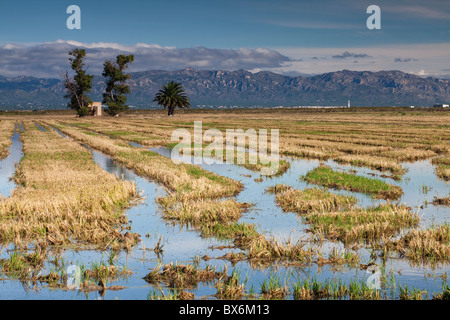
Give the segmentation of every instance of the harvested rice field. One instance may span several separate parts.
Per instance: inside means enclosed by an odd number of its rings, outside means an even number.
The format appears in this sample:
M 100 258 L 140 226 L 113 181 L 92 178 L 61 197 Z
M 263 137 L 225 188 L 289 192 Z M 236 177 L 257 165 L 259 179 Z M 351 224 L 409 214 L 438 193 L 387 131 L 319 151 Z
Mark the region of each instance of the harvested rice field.
M 449 298 L 450 244 L 450 209 L 449 202 L 450 112 L 422 109 L 372 108 L 306 110 L 288 109 L 261 110 L 181 111 L 168 118 L 163 111 L 135 111 L 116 117 L 76 117 L 70 113 L 57 115 L 33 113 L 0 115 L 0 299 L 129 300 L 272 300 L 440 300 Z M 267 130 L 266 154 L 261 157 L 261 149 L 254 150 L 248 132 Z M 179 131 L 191 137 L 192 141 L 180 141 Z M 236 130 L 231 140 L 225 134 L 231 130 Z M 180 153 L 177 146 L 183 146 L 188 152 Z M 279 158 L 268 157 L 278 150 Z

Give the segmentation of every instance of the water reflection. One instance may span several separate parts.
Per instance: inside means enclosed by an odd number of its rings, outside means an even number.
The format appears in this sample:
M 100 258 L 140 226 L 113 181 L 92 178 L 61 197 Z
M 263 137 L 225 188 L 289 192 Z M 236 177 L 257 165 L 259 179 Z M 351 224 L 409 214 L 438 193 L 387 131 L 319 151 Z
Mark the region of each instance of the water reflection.
M 41 131 L 46 132 L 47 130 L 38 123 L 35 122 L 35 124 Z
M 23 145 L 20 139 L 20 135 L 19 131 L 23 131 L 23 127 L 21 125 L 19 126 L 16 125 L 16 130 L 11 138 L 12 144 L 9 149 L 9 155 L 4 159 L 0 161 L 0 194 L 5 198 L 9 197 L 12 193 L 16 186 L 14 180 L 12 179 L 15 172 L 15 165 L 19 163 L 23 156 Z
M 290 162 L 290 169 L 280 177 L 265 177 L 262 182 L 255 181 L 261 174 L 233 164 L 199 164 L 203 169 L 213 172 L 219 175 L 240 181 L 245 185 L 244 190 L 236 197 L 238 201 L 253 203 L 255 207 L 251 214 L 244 217 L 241 221 L 256 223 L 262 233 L 269 234 L 279 241 L 285 241 L 289 239 L 297 239 L 305 235 L 304 231 L 306 227 L 297 215 L 285 213 L 276 205 L 274 196 L 266 193 L 265 190 L 271 186 L 278 184 L 285 184 L 297 189 L 301 189 L 318 186 L 302 181 L 300 178 L 319 165 L 320 160 L 313 160 L 290 158 L 282 158 Z M 422 217 L 421 227 L 428 227 L 433 223 L 441 224 L 449 221 L 450 215 L 450 208 L 443 206 L 425 205 L 433 201 L 434 196 L 445 195 L 449 193 L 449 184 L 438 179 L 430 160 L 401 164 L 408 170 L 401 181 L 395 181 L 389 178 L 383 178 L 378 171 L 349 165 L 341 165 L 332 160 L 328 160 L 324 163 L 335 170 L 348 171 L 353 170 L 356 174 L 372 178 L 375 177 L 388 183 L 401 186 L 404 192 L 403 196 L 396 202 L 400 204 L 404 203 L 409 206 L 415 211 L 419 211 Z M 366 207 L 385 202 L 385 200 L 377 200 L 365 194 L 343 190 L 332 190 L 332 192 L 354 196 L 358 201 L 358 206 Z M 171 149 L 161 147 L 149 149 L 166 157 L 171 158 Z M 173 158 L 188 163 L 194 163 L 194 157 L 177 156 Z M 427 192 L 423 192 L 423 185 L 433 188 Z
M 204 239 L 192 228 L 164 221 L 156 201 L 157 196 L 165 196 L 165 190 L 161 185 L 138 175 L 99 152 L 88 147 L 92 154 L 94 161 L 106 171 L 128 180 L 134 181 L 145 198 L 143 202 L 128 209 L 125 213 L 131 222 L 131 230 L 141 235 L 142 243 L 129 252 L 120 254 L 118 265 L 127 265 L 134 273 L 130 278 L 114 282 L 113 284 L 127 286 L 126 290 L 114 292 L 106 291 L 104 299 L 145 299 L 153 287 L 149 287 L 142 279 L 150 270 L 160 263 L 192 263 L 193 257 L 207 255 L 214 257 L 221 256 L 233 250 L 213 250 L 209 247 L 227 244 L 214 239 Z M 254 180 L 260 177 L 259 173 L 231 164 L 199 165 L 204 169 L 240 181 L 244 184 L 244 190 L 236 197 L 237 201 L 254 203 L 255 207 L 243 216 L 239 222 L 254 223 L 259 231 L 267 236 L 282 241 L 289 239 L 295 241 L 304 236 L 306 226 L 300 217 L 292 213 L 285 213 L 276 205 L 274 196 L 264 192 L 268 187 L 283 183 L 298 189 L 312 186 L 299 178 L 319 165 L 320 161 L 288 158 L 291 164 L 290 168 L 283 176 L 270 178 L 265 177 L 261 183 Z M 268 268 L 254 269 L 246 262 L 239 262 L 232 268 L 237 268 L 247 281 L 247 289 L 253 285 L 257 292 L 262 282 L 275 272 L 281 281 L 288 279 L 291 283 L 309 276 L 321 279 L 337 277 L 347 283 L 355 279 L 367 279 L 367 273 L 358 269 L 338 268 L 330 266 L 319 267 L 315 264 L 286 268 L 276 264 Z M 400 200 L 415 208 L 419 208 L 427 201 L 432 200 L 435 194 L 444 195 L 449 190 L 447 184 L 437 179 L 430 161 L 422 161 L 411 164 L 404 164 L 408 171 L 403 180 L 398 182 L 386 178 L 379 178 L 403 187 L 405 193 Z M 397 280 L 421 288 L 427 288 L 438 291 L 441 285 L 438 281 L 429 280 L 423 275 L 431 270 L 424 267 L 412 268 L 407 260 L 397 260 L 389 259 L 386 269 L 402 270 L 402 274 L 397 276 Z M 98 296 L 94 293 L 87 297 L 70 291 L 42 289 L 40 293 L 25 293 L 15 281 L 6 281 L 1 285 L 0 298 L 6 297 L 6 292 L 10 292 L 8 298 L 26 298 L 91 299 Z M 89 265 L 107 258 L 106 252 L 69 250 L 64 253 L 65 260 Z M 435 222 L 449 216 L 449 208 L 429 205 L 421 209 L 424 214 L 424 226 L 434 219 Z M 340 170 L 356 170 L 357 174 L 369 176 L 380 173 L 370 169 L 341 165 L 327 160 L 327 165 Z M 197 298 L 215 294 L 215 288 L 208 285 L 200 285 L 193 290 Z M 334 192 L 355 195 L 362 207 L 378 202 L 366 195 L 344 191 Z M 204 267 L 208 264 L 221 269 L 228 261 L 214 259 L 207 262 L 201 260 L 200 267 Z M 17 135 L 13 140 L 11 155 L 15 154 L 14 148 L 21 152 L 15 156 L 20 161 L 22 147 Z M 163 254 L 158 257 L 152 250 L 162 236 Z M 150 149 L 167 157 L 171 157 L 171 150 L 166 148 Z M 342 248 L 342 244 L 326 243 L 324 247 L 324 254 L 333 247 Z M 369 257 L 362 251 L 362 263 L 367 263 Z M 449 270 L 445 266 L 436 269 L 437 274 Z M 422 184 L 432 187 L 427 193 L 423 192 Z M 0 172 L 0 179 L 5 177 L 4 171 Z M 185 162 L 191 162 L 192 158 L 185 158 Z M 10 172 L 14 174 L 14 161 Z M 133 142 L 134 147 L 144 147 Z M 66 136 L 54 128 L 62 137 Z

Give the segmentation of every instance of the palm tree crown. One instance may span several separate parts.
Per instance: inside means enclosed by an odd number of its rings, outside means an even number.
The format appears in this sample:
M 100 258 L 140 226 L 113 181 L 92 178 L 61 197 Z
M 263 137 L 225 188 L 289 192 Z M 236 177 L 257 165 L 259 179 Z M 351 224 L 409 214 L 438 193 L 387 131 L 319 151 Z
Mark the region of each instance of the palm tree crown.
M 190 108 L 190 101 L 180 83 L 175 83 L 174 81 L 170 81 L 167 85 L 163 85 L 162 89 L 157 93 L 153 101 L 153 102 L 157 102 L 158 105 L 162 105 L 164 108 L 168 108 L 168 115 L 173 116 L 174 109 L 177 107 L 180 108 Z

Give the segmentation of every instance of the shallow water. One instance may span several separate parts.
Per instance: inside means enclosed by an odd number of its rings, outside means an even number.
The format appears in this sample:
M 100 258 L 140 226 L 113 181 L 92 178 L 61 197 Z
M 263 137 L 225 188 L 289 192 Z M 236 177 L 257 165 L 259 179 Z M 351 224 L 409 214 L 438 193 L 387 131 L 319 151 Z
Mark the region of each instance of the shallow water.
M 262 183 L 254 181 L 262 175 L 239 166 L 230 164 L 199 164 L 203 169 L 240 181 L 245 185 L 244 190 L 235 198 L 241 202 L 255 203 L 255 215 L 250 215 L 247 219 L 257 219 L 262 231 L 270 231 L 277 240 L 284 241 L 290 237 L 297 238 L 305 234 L 295 228 L 288 230 L 288 226 L 298 226 L 299 220 L 295 214 L 285 213 L 275 204 L 275 197 L 264 191 L 271 186 L 278 184 L 285 184 L 297 189 L 303 189 L 317 186 L 304 181 L 300 178 L 319 165 L 322 161 L 290 158 L 282 158 L 290 162 L 290 169 L 280 177 L 265 177 Z M 401 186 L 404 192 L 401 198 L 393 202 L 408 205 L 422 217 L 420 227 L 427 228 L 434 224 L 442 224 L 450 222 L 450 208 L 446 206 L 437 206 L 432 204 L 434 197 L 447 195 L 450 191 L 450 184 L 439 179 L 435 173 L 430 159 L 413 163 L 401 163 L 407 171 L 401 181 L 380 177 L 379 171 L 348 165 L 342 165 L 332 160 L 327 160 L 325 164 L 335 170 L 348 172 L 352 169 L 358 175 L 379 179 L 391 184 Z M 365 194 L 343 190 L 331 190 L 335 193 L 354 196 L 358 201 L 357 206 L 366 207 L 385 202 L 385 200 L 377 200 Z M 149 149 L 167 157 L 171 157 L 171 149 L 161 147 Z M 194 163 L 194 157 L 176 157 L 177 160 L 181 160 L 186 163 Z M 431 190 L 424 192 L 423 186 L 431 187 Z M 284 219 L 278 219 L 281 214 Z
M 202 238 L 199 233 L 187 227 L 165 222 L 161 216 L 160 208 L 155 203 L 156 198 L 165 194 L 163 186 L 137 175 L 132 171 L 118 164 L 107 156 L 89 148 L 95 161 L 106 171 L 128 180 L 135 181 L 145 200 L 127 210 L 126 214 L 131 222 L 132 231 L 140 234 L 143 241 L 129 252 L 120 252 L 116 265 L 125 265 L 133 271 L 133 275 L 124 280 L 118 280 L 108 285 L 125 285 L 126 289 L 118 291 L 106 291 L 102 297 L 97 291 L 87 294 L 75 291 L 52 290 L 46 287 L 29 288 L 17 280 L 4 281 L 0 283 L 0 299 L 147 299 L 148 295 L 159 290 L 159 286 L 150 286 L 142 278 L 153 268 L 159 264 L 176 263 L 192 263 L 194 258 L 204 256 L 218 257 L 232 251 L 231 249 L 213 250 L 209 247 L 229 243 L 212 238 L 206 239 Z M 267 188 L 276 184 L 286 184 L 299 189 L 311 186 L 299 178 L 320 164 L 317 160 L 288 159 L 292 166 L 282 177 L 265 178 L 259 183 L 254 181 L 261 175 L 239 166 L 227 164 L 200 165 L 205 169 L 242 182 L 245 189 L 235 198 L 240 202 L 254 203 L 254 207 L 239 220 L 255 224 L 256 228 L 267 237 L 283 242 L 289 239 L 294 242 L 306 236 L 305 230 L 307 227 L 299 216 L 293 213 L 284 213 L 275 203 L 275 197 L 265 192 Z M 371 275 L 356 268 L 310 265 L 290 267 L 275 263 L 270 268 L 254 269 L 245 261 L 238 262 L 235 266 L 224 260 L 213 259 L 206 262 L 200 259 L 200 268 L 209 265 L 216 266 L 220 270 L 227 264 L 229 275 L 233 269 L 239 270 L 242 281 L 246 281 L 247 290 L 253 287 L 257 294 L 263 281 L 274 275 L 283 282 L 293 283 L 300 279 L 310 278 L 327 279 L 338 278 L 348 283 L 354 279 L 365 280 Z M 449 191 L 449 185 L 437 179 L 430 161 L 402 164 L 409 169 L 403 180 L 398 182 L 388 179 L 377 177 L 391 183 L 402 186 L 404 194 L 400 200 L 423 214 L 421 227 L 447 222 L 450 216 L 450 208 L 429 204 L 420 209 L 426 201 L 431 202 L 435 195 L 446 195 Z M 411 286 L 432 291 L 441 291 L 442 279 L 437 277 L 450 270 L 449 266 L 439 266 L 433 269 L 424 266 L 412 267 L 407 260 L 389 259 L 386 265 L 387 273 L 392 272 L 398 284 Z M 92 250 L 76 252 L 71 250 L 66 250 L 63 255 L 67 264 L 85 265 L 89 267 L 92 262 L 107 261 L 109 253 Z M 332 168 L 347 171 L 351 169 L 362 175 L 379 174 L 376 170 L 340 165 L 332 161 L 326 161 Z M 211 284 L 201 284 L 193 290 L 197 298 L 203 297 L 214 299 L 215 289 Z M 360 206 L 368 206 L 380 201 L 375 201 L 366 195 L 344 191 L 335 191 L 339 193 L 356 195 Z M 13 140 L 11 156 L 15 155 L 20 160 L 21 144 L 17 136 Z M 323 249 L 325 253 L 334 248 L 343 248 L 342 244 L 325 242 Z M 159 257 L 152 250 L 162 236 L 163 252 Z M 358 251 L 362 258 L 361 263 L 368 263 L 370 252 L 363 248 Z M 165 156 L 170 156 L 171 150 L 164 148 L 152 149 Z M 429 192 L 423 192 L 423 184 L 433 188 Z M 3 180 L 6 171 L 1 171 L 0 176 Z M 0 257 L 5 258 L 7 254 L 3 252 Z M 192 159 L 182 159 L 188 162 Z M 387 292 L 391 288 L 384 288 Z
M 18 164 L 23 156 L 23 150 L 22 152 L 23 145 L 20 140 L 20 135 L 17 130 L 20 130 L 20 127 L 16 126 L 16 130 L 12 136 L 12 144 L 9 150 L 9 154 L 5 159 L 0 160 L 0 194 L 5 198 L 9 197 L 16 186 L 15 182 L 12 179 L 15 172 L 15 164 Z

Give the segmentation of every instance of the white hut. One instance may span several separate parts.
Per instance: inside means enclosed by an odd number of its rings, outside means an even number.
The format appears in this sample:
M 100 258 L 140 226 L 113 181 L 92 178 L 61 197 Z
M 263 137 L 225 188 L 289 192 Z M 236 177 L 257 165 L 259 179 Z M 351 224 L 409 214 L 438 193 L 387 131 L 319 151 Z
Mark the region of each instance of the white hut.
M 89 105 L 90 111 L 90 115 L 95 116 L 102 116 L 102 103 L 100 102 L 93 102 Z

